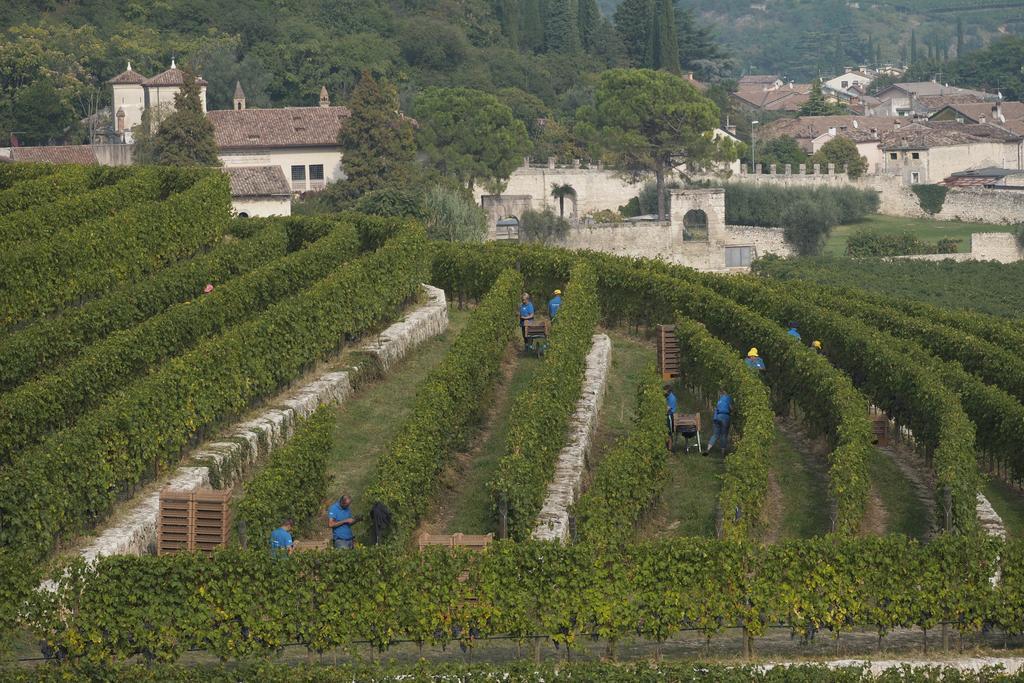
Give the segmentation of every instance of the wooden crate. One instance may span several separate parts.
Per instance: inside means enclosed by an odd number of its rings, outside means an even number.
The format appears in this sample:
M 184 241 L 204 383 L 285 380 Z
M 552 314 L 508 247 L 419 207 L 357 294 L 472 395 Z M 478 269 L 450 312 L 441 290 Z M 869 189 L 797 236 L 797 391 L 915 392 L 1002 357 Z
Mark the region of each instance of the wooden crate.
M 434 534 L 422 533 L 418 539 L 418 549 L 422 551 L 425 547 L 438 545 L 452 547 L 464 547 L 473 550 L 482 550 L 488 546 L 493 540 L 495 534 L 475 535 L 458 533 L 449 535 L 447 534 Z
M 885 414 L 879 413 L 872 416 L 873 437 L 874 443 L 880 446 L 884 446 L 888 445 L 888 418 Z
M 157 551 L 159 555 L 193 551 L 209 552 L 227 544 L 230 528 L 230 491 L 201 490 L 197 491 L 184 491 L 165 489 L 161 491 L 157 535 Z
M 160 494 L 159 511 L 157 530 L 157 552 L 161 555 L 191 550 L 192 544 L 192 492 L 169 489 L 163 489 Z
M 663 380 L 670 380 L 680 376 L 680 351 L 674 325 L 658 325 L 656 329 L 656 339 L 657 369 Z
M 193 550 L 211 552 L 216 548 L 223 547 L 227 544 L 230 532 L 230 513 L 229 504 L 231 495 L 231 491 L 203 490 L 196 490 L 193 495 Z
M 332 547 L 331 543 L 329 539 L 308 539 L 304 540 L 298 540 L 294 541 L 295 552 L 311 550 L 325 550 Z

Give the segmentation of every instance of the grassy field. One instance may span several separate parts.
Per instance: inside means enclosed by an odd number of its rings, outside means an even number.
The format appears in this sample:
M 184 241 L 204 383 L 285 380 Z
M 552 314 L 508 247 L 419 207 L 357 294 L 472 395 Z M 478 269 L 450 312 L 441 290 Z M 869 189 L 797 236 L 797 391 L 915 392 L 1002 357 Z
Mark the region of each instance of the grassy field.
M 817 536 L 828 533 L 831 526 L 827 476 L 825 470 L 827 463 L 814 454 L 803 452 L 796 442 L 783 431 L 776 429 L 776 438 L 771 454 L 771 475 L 774 485 L 770 486 L 768 506 L 769 514 L 767 535 L 772 542 Z M 770 499 L 777 494 L 778 500 Z
M 627 434 L 632 427 L 636 404 L 636 392 L 645 370 L 653 366 L 655 359 L 655 350 L 653 342 L 616 330 L 609 330 L 608 334 L 612 342 L 611 361 L 607 392 L 599 415 L 590 464 L 591 468 L 599 462 L 602 455 L 619 438 Z
M 824 255 L 844 256 L 848 237 L 859 229 L 869 229 L 884 234 L 900 234 L 910 232 L 924 241 L 934 243 L 943 238 L 963 239 L 958 250 L 964 252 L 970 250 L 970 235 L 975 232 L 1014 232 L 1014 226 L 911 218 L 897 217 L 875 214 L 858 223 L 839 226 L 833 229 L 824 247 Z

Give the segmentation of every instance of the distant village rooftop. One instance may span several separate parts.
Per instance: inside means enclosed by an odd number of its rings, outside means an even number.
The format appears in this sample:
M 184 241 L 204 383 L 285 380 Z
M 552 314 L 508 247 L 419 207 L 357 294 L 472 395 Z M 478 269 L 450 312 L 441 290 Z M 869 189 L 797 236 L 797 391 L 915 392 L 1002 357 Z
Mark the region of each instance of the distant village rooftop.
M 11 160 L 21 162 L 41 162 L 57 164 L 77 164 L 90 165 L 98 163 L 93 148 L 89 145 L 68 145 L 64 146 L 11 147 Z
M 882 135 L 882 150 L 910 150 L 978 143 L 994 143 L 1021 142 L 1020 136 L 1002 127 L 990 124 L 973 124 L 954 122 L 942 122 L 931 121 L 912 123 Z

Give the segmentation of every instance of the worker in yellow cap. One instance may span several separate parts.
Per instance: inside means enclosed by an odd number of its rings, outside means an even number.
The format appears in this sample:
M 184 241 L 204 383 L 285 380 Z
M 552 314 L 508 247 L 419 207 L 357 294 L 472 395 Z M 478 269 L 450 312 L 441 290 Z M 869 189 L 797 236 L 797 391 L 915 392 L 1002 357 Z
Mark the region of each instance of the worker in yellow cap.
M 812 350 L 817 354 L 823 354 L 822 343 L 818 340 L 814 340 L 811 345 Z
M 758 350 L 756 347 L 752 347 L 748 352 L 745 363 L 748 367 L 758 371 L 765 371 L 765 363 L 759 356 Z
M 562 304 L 561 291 L 560 289 L 555 289 L 553 293 L 553 297 L 549 300 L 548 305 L 549 316 L 552 321 L 554 320 Z

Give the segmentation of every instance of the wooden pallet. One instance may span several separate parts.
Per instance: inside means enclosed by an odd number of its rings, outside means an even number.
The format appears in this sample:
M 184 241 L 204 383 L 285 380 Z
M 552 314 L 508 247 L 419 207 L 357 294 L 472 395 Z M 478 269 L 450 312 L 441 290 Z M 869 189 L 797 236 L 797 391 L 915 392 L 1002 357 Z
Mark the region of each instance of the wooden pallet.
M 227 544 L 230 531 L 230 491 L 199 490 L 195 491 L 184 491 L 165 489 L 160 494 L 159 515 L 157 533 L 157 551 L 159 555 L 196 551 L 210 552 Z
M 541 321 L 527 322 L 524 327 L 527 338 L 546 338 L 550 332 L 550 322 L 547 320 L 539 320 Z
M 671 380 L 681 375 L 680 354 L 679 344 L 675 332 L 675 325 L 658 325 L 656 329 L 657 370 L 661 375 L 663 380 Z

